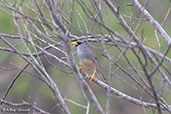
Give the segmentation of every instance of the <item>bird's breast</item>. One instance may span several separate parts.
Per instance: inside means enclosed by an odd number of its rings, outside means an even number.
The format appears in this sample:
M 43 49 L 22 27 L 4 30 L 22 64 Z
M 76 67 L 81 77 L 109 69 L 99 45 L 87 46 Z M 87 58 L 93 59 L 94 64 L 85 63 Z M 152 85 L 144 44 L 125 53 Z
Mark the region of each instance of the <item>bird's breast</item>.
M 81 59 L 80 62 L 80 64 L 90 69 L 94 69 L 96 67 L 95 63 L 91 60 L 87 59 Z

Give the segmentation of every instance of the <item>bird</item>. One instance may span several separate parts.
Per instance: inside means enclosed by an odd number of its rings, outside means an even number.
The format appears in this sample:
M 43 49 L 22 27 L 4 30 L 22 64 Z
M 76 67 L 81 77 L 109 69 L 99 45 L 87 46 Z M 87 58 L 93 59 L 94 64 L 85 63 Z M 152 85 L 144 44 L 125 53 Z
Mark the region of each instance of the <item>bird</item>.
M 80 72 L 82 70 L 88 71 L 92 73 L 88 78 L 90 78 L 90 82 L 92 81 L 94 77 L 100 78 L 100 80 L 105 81 L 106 81 L 105 77 L 104 76 L 100 71 L 100 65 L 98 59 L 90 48 L 88 44 L 86 43 L 88 42 L 83 41 L 80 41 L 76 42 L 72 42 L 72 45 L 75 45 L 77 48 L 77 54 L 79 61 L 79 63 L 83 66 L 85 67 L 79 67 L 78 70 Z

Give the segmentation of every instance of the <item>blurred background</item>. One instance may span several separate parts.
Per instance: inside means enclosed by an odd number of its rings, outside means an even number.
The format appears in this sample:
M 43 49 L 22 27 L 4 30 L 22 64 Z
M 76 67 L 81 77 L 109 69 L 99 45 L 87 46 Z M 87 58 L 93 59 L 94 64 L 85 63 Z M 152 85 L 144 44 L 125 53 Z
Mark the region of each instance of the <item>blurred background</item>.
M 54 97 L 52 91 L 41 81 L 33 76 L 31 73 L 37 75 L 37 74 L 30 65 L 26 70 L 26 71 L 22 73 L 13 86 L 8 95 L 6 99 L 11 102 L 18 103 L 22 102 L 22 100 L 26 101 L 37 106 L 42 109 L 53 114 L 64 114 L 60 107 L 58 103 Z M 76 105 L 71 102 L 71 100 L 75 102 L 86 106 L 87 103 L 81 90 L 74 76 L 72 71 L 61 65 L 52 58 L 45 56 L 41 56 L 40 58 L 44 66 L 51 77 L 56 83 L 62 95 L 66 100 L 66 104 L 67 104 L 72 114 L 81 114 L 86 112 L 86 109 Z M 3 96 L 8 86 L 17 74 L 27 63 L 19 56 L 13 53 L 0 49 L 0 97 Z M 72 20 L 72 24 L 76 27 L 82 31 L 87 31 L 83 20 L 84 19 L 88 29 L 92 25 L 94 26 L 90 34 L 99 34 L 100 32 L 99 27 L 97 23 L 93 23 L 85 14 L 78 2 L 74 0 L 59 0 L 62 11 L 66 18 Z M 145 92 L 131 79 L 128 76 L 115 66 L 113 66 L 112 87 L 113 87 L 126 94 L 141 100 L 143 101 L 154 102 L 154 100 Z M 153 110 L 139 106 L 114 95 L 111 95 L 111 114 L 153 114 Z M 139 18 L 141 14 L 137 10 L 135 7 L 129 6 L 127 5 L 131 3 L 131 0 L 111 0 L 116 7 L 119 6 L 120 13 L 131 27 L 131 28 L 135 28 Z M 19 35 L 17 30 L 13 19 L 11 10 L 2 6 L 2 4 L 5 4 L 5 0 L 1 0 L 0 3 L 0 34 Z M 155 29 L 148 21 L 143 21 L 138 29 L 137 34 L 139 36 L 146 46 L 158 51 L 159 47 L 155 37 Z M 150 0 L 146 8 L 153 17 L 161 24 L 164 19 L 166 14 L 170 6 L 170 0 Z M 114 31 L 118 32 L 125 40 L 129 40 L 130 37 L 120 24 L 109 8 L 103 3 L 102 8 L 103 8 L 102 12 L 103 20 L 106 24 L 110 28 Z M 163 82 L 159 74 L 157 72 L 153 77 L 154 84 L 157 90 L 158 94 L 162 96 L 166 100 L 168 104 L 171 104 L 171 92 L 168 88 Z M 104 54 L 102 47 L 100 43 L 90 43 L 90 47 L 94 50 L 100 62 L 101 66 L 101 70 L 107 79 L 108 73 L 109 63 L 107 59 L 101 55 Z M 106 106 L 106 91 L 102 88 L 92 82 L 87 81 L 95 94 L 104 111 Z M 28 0 L 16 0 L 18 8 L 23 8 L 23 12 L 28 14 L 29 16 L 39 18 L 36 14 L 30 10 L 25 10 L 27 9 L 24 5 L 28 6 L 30 8 L 34 11 L 36 9 L 32 1 Z M 129 65 L 124 57 L 121 57 L 117 63 L 126 70 L 133 77 L 139 80 L 136 74 Z M 142 74 L 146 81 L 146 77 L 143 75 L 141 66 L 138 64 L 138 61 L 132 51 L 128 49 L 126 53 L 127 57 L 132 63 Z M 26 52 L 20 39 L 7 39 L 14 46 L 21 51 Z M 170 12 L 164 24 L 162 25 L 166 32 L 171 36 L 171 15 Z M 115 46 L 106 46 L 111 56 L 115 59 L 119 56 L 120 52 Z M 37 0 L 37 2 L 41 8 L 44 14 L 50 19 L 49 13 L 47 8 L 42 0 Z M 160 53 L 164 53 L 168 45 L 166 41 L 157 33 L 160 41 L 161 47 Z M 73 29 L 69 24 L 65 23 L 67 27 L 73 35 L 80 36 L 84 34 Z M 54 49 L 48 49 L 48 53 L 49 52 L 61 58 L 64 56 L 59 52 Z M 167 69 L 171 70 L 171 63 L 164 61 L 163 64 Z M 89 8 L 93 11 L 93 8 L 90 1 L 84 1 Z M 95 110 L 91 103 L 90 110 L 90 114 L 95 114 Z M 8 47 L 1 39 L 0 41 L 0 47 Z M 8 2 L 13 4 L 15 2 L 12 0 L 6 0 Z M 80 66 L 78 60 L 75 54 L 76 63 Z M 144 0 L 139 0 L 140 4 L 144 4 Z M 171 50 L 167 56 L 171 59 Z M 74 9 L 71 8 L 74 2 Z M 170 114 L 167 112 L 162 112 L 165 114 Z M 75 46 L 72 50 L 76 51 Z M 40 26 L 40 23 L 35 23 L 39 26 Z M 59 42 L 59 39 L 53 39 Z M 104 33 L 109 34 L 105 30 Z M 22 5 L 18 4 L 22 2 Z M 31 51 L 32 49 L 31 45 L 30 47 Z M 149 63 L 149 69 L 151 66 Z M 121 47 L 124 49 L 124 46 Z M 171 76 L 168 77 L 171 79 Z

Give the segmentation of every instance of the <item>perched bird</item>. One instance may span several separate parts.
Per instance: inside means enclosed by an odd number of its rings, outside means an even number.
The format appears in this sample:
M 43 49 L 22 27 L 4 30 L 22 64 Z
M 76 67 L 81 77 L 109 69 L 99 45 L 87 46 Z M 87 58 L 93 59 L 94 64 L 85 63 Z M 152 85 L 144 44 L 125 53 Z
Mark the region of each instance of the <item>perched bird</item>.
M 83 67 L 78 68 L 79 72 L 81 70 L 89 71 L 93 73 L 89 76 L 90 80 L 91 82 L 94 77 L 100 78 L 100 80 L 104 81 L 106 80 L 103 74 L 101 73 L 99 67 L 100 69 L 100 65 L 98 59 L 89 47 L 87 43 L 85 42 L 73 42 L 71 43 L 77 47 L 77 55 L 81 65 L 85 66 Z

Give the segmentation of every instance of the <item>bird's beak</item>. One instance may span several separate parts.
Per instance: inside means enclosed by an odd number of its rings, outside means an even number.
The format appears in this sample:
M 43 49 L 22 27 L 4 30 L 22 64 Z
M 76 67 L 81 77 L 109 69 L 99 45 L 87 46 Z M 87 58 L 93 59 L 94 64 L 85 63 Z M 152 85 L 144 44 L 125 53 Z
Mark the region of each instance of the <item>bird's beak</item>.
M 72 45 L 78 46 L 78 43 L 76 42 L 72 42 Z

